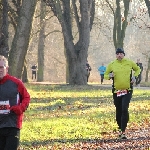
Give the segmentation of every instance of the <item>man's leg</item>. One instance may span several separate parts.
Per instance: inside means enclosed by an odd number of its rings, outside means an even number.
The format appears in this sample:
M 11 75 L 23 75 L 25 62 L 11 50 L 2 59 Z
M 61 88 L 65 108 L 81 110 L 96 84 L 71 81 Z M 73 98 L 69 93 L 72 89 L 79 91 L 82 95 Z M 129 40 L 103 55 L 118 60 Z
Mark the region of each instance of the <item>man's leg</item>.
M 8 128 L 8 134 L 6 136 L 6 144 L 5 149 L 8 150 L 17 150 L 18 146 L 19 147 L 20 133 L 20 129 L 14 128 Z
M 136 85 L 140 84 L 139 83 L 139 77 L 140 76 L 136 77 Z
M 87 83 L 90 75 L 90 72 L 88 72 L 87 79 Z
M 0 150 L 4 150 L 6 142 L 3 129 L 0 129 Z
M 127 126 L 128 120 L 129 122 L 129 114 L 128 110 L 130 101 L 132 97 L 132 92 L 129 92 L 129 93 L 123 96 L 122 99 L 122 111 L 121 124 L 121 128 L 122 132 L 125 132 L 125 130 Z
M 117 97 L 117 94 L 115 93 L 113 93 L 114 104 L 116 108 L 116 121 L 118 125 L 118 128 L 121 129 L 121 125 L 122 111 L 122 106 L 121 108 L 122 104 L 122 100 L 121 97 Z
M 103 82 L 104 76 L 105 75 L 101 74 L 101 85 Z
M 138 83 L 139 85 L 140 83 L 142 78 L 140 73 L 138 77 L 139 78 Z
M 35 80 L 36 78 L 36 72 L 35 74 Z
M 32 74 L 32 81 L 33 79 L 33 72 Z

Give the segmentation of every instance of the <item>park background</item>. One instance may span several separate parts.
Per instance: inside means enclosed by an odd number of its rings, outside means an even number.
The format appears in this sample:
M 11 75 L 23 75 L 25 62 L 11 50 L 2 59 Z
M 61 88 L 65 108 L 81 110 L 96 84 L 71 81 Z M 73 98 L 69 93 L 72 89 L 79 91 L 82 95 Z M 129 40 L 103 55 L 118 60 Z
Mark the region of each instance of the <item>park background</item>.
M 113 42 L 113 33 L 114 17 L 108 6 L 104 1 L 100 1 L 100 4 L 97 3 L 96 7 L 96 11 L 94 20 L 94 24 L 90 34 L 90 43 L 88 51 L 88 60 L 92 68 L 91 74 L 88 82 L 95 83 L 100 83 L 100 78 L 98 68 L 103 62 L 106 67 L 109 62 L 115 59 L 115 50 Z M 150 40 L 149 42 L 150 36 L 150 19 L 147 8 L 144 1 L 137 1 L 139 0 L 130 2 L 130 8 L 128 16 L 128 24 L 127 28 L 125 32 L 124 46 L 124 50 L 126 55 L 125 57 L 131 59 L 136 62 L 137 58 L 139 58 L 143 64 L 144 69 L 142 77 L 142 82 L 145 82 L 146 72 L 148 68 L 148 63 L 150 55 Z M 61 27 L 56 17 L 54 17 L 52 12 L 51 12 L 49 7 L 47 5 L 46 10 L 47 12 L 45 20 L 45 26 L 44 31 L 46 36 L 44 46 L 44 81 L 54 83 L 66 83 L 66 60 L 64 52 L 64 43 L 62 34 Z M 38 44 L 39 40 L 40 8 L 40 0 L 37 4 L 36 9 L 33 20 L 33 25 L 31 33 L 31 37 L 26 58 L 27 60 L 27 66 L 29 81 L 32 81 L 31 76 L 31 67 L 34 63 L 38 65 Z M 9 29 L 9 44 L 11 48 L 11 44 L 14 34 L 14 32 L 11 23 Z M 123 5 L 122 1 L 120 5 Z M 124 18 L 122 16 L 122 21 Z M 107 83 L 106 81 L 103 83 Z
M 150 97 L 150 92 L 149 87 L 135 87 L 132 100 L 130 106 L 130 120 L 127 131 L 127 135 L 129 139 L 125 142 L 116 140 L 118 136 L 115 118 L 115 109 L 113 103 L 111 89 L 111 85 L 102 85 L 90 84 L 88 85 L 84 82 L 70 82 L 70 85 L 60 83 L 66 83 L 66 62 L 64 40 L 63 32 L 59 22 L 54 15 L 49 6 L 42 2 L 53 2 L 53 4 L 60 4 L 65 7 L 70 2 L 81 6 L 82 11 L 85 5 L 87 11 L 88 3 L 91 4 L 95 0 L 82 0 L 76 1 L 46 0 L 40 1 L 32 0 L 0 0 L 0 5 L 9 3 L 9 39 L 9 46 L 11 49 L 9 54 L 10 68 L 12 67 L 12 75 L 16 75 L 20 77 L 22 69 L 20 67 L 25 61 L 27 65 L 27 72 L 31 82 L 31 66 L 36 63 L 41 56 L 44 60 L 44 79 L 48 84 L 43 84 L 35 82 L 24 83 L 31 96 L 31 100 L 30 105 L 25 113 L 23 127 L 21 131 L 21 137 L 20 150 L 27 149 L 32 149 L 45 150 L 50 149 L 54 150 L 61 149 L 79 149 L 89 149 L 111 148 L 116 148 L 124 149 L 124 145 L 127 148 L 149 149 L 150 141 L 150 123 L 149 113 L 150 107 L 149 101 Z M 149 31 L 150 25 L 149 19 L 150 13 L 146 4 L 147 0 L 116 0 L 97 0 L 95 5 L 96 9 L 92 30 L 90 32 L 90 42 L 88 50 L 88 60 L 92 68 L 90 79 L 90 83 L 99 83 L 100 79 L 97 69 L 103 63 L 107 66 L 108 63 L 115 58 L 115 50 L 113 34 L 114 22 L 114 17 L 113 10 L 117 13 L 116 4 L 120 3 L 121 9 L 121 25 L 127 22 L 127 27 L 125 31 L 125 39 L 123 39 L 123 46 L 125 50 L 126 56 L 136 62 L 137 58 L 140 58 L 144 66 L 143 83 L 145 79 L 146 71 L 149 72 L 150 67 L 148 64 L 150 59 L 149 52 Z M 72 22 L 74 40 L 75 44 L 78 40 L 78 31 L 75 22 Z M 123 16 L 124 4 L 129 3 L 129 13 L 127 19 Z M 78 64 L 78 68 L 81 65 L 85 66 L 86 59 L 86 53 L 84 53 L 84 61 L 80 57 Z M 5 43 L 0 43 L 0 53 L 2 49 Z M 39 54 L 44 49 L 44 58 Z M 34 14 L 33 23 L 31 13 Z M 28 29 L 28 28 L 31 28 L 31 34 Z M 82 53 L 85 47 L 82 47 Z M 26 57 L 24 62 L 23 56 Z M 0 9 L 8 7 L 0 7 Z M 81 73 L 79 69 L 77 73 Z M 51 83 L 59 83 L 57 84 L 50 84 Z M 111 4 L 112 8 L 108 5 Z M 5 16 L 7 11 L 4 12 Z M 1 33 L 0 42 L 2 37 Z M 76 85 L 73 83 L 79 83 Z M 36 8 L 34 12 L 35 5 Z

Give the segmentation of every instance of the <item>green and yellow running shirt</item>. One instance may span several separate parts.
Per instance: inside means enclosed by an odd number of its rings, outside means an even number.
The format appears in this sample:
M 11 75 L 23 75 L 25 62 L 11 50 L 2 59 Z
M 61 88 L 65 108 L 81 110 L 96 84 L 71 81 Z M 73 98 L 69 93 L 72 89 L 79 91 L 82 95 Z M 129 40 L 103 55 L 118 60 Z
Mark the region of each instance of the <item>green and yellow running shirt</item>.
M 113 61 L 109 64 L 108 65 L 105 73 L 104 76 L 105 79 L 110 79 L 109 75 L 112 71 L 114 75 L 113 80 L 113 86 L 115 90 L 114 93 L 117 90 L 123 90 L 128 89 L 126 90 L 131 90 L 131 81 L 132 73 L 135 73 L 132 75 L 136 77 L 138 76 L 140 72 L 140 68 L 136 65 L 136 63 L 131 60 L 124 58 L 121 60 L 117 60 L 117 59 Z

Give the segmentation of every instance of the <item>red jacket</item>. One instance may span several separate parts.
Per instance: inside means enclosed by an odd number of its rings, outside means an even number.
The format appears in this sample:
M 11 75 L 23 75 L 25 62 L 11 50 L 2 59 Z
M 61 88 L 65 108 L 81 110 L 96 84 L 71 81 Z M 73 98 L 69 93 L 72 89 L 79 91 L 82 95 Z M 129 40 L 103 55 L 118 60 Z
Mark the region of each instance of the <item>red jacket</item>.
M 25 87 L 22 81 L 21 80 L 7 74 L 1 81 L 0 79 L 0 128 L 8 127 L 12 127 L 19 128 L 19 130 L 22 126 L 23 114 L 17 115 L 12 111 L 10 111 L 10 108 L 13 106 L 19 105 L 23 104 L 26 108 L 26 110 L 28 106 L 30 101 L 30 96 Z

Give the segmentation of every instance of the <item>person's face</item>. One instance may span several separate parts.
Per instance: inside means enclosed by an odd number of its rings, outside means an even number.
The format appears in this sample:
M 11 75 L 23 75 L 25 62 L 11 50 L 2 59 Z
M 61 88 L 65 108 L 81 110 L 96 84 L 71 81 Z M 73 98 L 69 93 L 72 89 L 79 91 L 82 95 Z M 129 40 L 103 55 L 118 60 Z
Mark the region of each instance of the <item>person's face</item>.
M 8 70 L 8 65 L 6 68 L 4 61 L 1 60 L 0 63 L 0 79 L 1 79 L 7 74 Z
M 140 59 L 137 59 L 137 63 L 141 62 L 140 61 Z
M 116 57 L 118 60 L 122 60 L 124 58 L 124 54 L 122 53 L 118 53 L 117 52 Z

